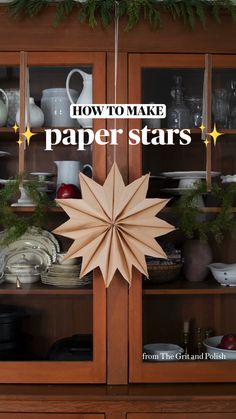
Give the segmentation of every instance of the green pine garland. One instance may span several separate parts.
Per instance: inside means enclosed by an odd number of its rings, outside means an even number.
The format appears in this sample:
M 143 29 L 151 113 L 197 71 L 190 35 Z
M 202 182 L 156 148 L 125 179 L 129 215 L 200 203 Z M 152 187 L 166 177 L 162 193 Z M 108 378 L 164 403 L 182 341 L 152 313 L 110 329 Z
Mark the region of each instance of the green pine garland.
M 195 238 L 205 241 L 213 237 L 218 243 L 221 242 L 226 231 L 230 232 L 233 238 L 236 238 L 236 221 L 232 210 L 234 202 L 236 198 L 236 184 L 234 183 L 222 186 L 213 183 L 212 188 L 210 193 L 207 193 L 206 182 L 201 182 L 198 187 L 192 190 L 186 191 L 186 193 L 182 195 L 176 205 L 176 210 L 178 215 L 179 227 L 182 232 L 190 239 Z M 215 215 L 210 214 L 210 219 L 202 219 L 209 216 L 205 217 L 198 206 L 198 198 L 208 194 L 213 198 L 214 198 L 220 211 Z
M 166 11 L 171 15 L 174 20 L 179 19 L 194 28 L 196 21 L 200 21 L 204 28 L 206 25 L 207 15 L 212 14 L 215 19 L 219 22 L 222 11 L 230 14 L 233 20 L 236 21 L 236 8 L 231 0 L 164 0 L 161 2 L 158 0 L 119 0 L 119 8 L 120 16 L 127 16 L 127 24 L 126 29 L 130 31 L 143 17 L 154 28 L 158 28 L 161 24 L 161 12 Z M 80 22 L 88 22 L 89 26 L 95 28 L 100 20 L 103 27 L 107 27 L 114 22 L 114 12 L 115 0 L 90 0 L 80 3 L 79 0 L 65 0 L 56 4 L 55 21 L 57 24 L 73 13 L 77 13 Z M 16 17 L 22 15 L 32 17 L 36 15 L 46 8 L 50 4 L 48 0 L 14 0 L 9 6 L 11 14 Z
M 32 215 L 23 217 L 13 212 L 10 203 L 19 193 L 19 186 L 22 182 L 22 178 L 18 177 L 5 185 L 0 191 L 0 224 L 5 232 L 4 237 L 0 243 L 2 245 L 6 245 L 16 240 L 26 232 L 28 228 L 32 226 L 43 227 L 45 224 L 46 216 L 52 203 L 48 198 L 40 193 L 39 190 L 40 183 L 36 181 L 29 181 L 23 185 L 27 193 L 35 205 Z

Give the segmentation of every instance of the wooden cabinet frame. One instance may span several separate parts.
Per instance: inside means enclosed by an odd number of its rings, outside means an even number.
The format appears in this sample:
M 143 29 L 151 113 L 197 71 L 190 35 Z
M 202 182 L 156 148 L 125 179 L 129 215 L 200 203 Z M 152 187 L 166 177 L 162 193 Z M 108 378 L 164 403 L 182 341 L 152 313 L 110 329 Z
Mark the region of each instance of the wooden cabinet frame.
M 99 271 L 94 270 L 93 293 L 93 360 L 86 362 L 53 362 L 49 361 L 31 362 L 0 362 L 0 383 L 33 383 L 37 384 L 52 383 L 106 383 L 106 291 L 103 279 Z M 25 91 L 26 87 L 25 80 L 26 66 L 64 66 L 69 65 L 78 66 L 86 64 L 92 65 L 93 69 L 93 93 L 94 103 L 105 103 L 106 99 L 105 76 L 105 54 L 101 53 L 89 53 L 63 52 L 59 53 L 51 52 L 46 53 L 40 52 L 35 53 L 33 52 L 28 53 L 22 52 L 20 53 L 0 53 L 0 65 L 20 65 L 21 120 L 23 118 L 23 124 L 21 121 L 21 133 L 24 128 L 24 113 Z M 93 156 L 94 178 L 99 182 L 105 181 L 106 173 L 106 147 L 100 145 L 94 144 L 93 149 Z M 24 168 L 24 143 L 19 146 L 19 172 L 23 174 Z M 104 128 L 104 121 L 97 119 L 94 123 L 94 129 Z

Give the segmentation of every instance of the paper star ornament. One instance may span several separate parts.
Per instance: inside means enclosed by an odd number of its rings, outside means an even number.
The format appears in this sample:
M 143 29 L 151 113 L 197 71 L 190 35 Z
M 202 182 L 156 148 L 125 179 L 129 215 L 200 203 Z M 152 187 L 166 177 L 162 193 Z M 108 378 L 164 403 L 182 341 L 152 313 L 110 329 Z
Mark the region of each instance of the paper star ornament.
M 155 216 L 169 201 L 165 199 L 146 199 L 149 182 L 149 175 L 145 175 L 126 186 L 116 164 L 114 164 L 103 186 L 100 185 L 85 175 L 80 174 L 80 183 L 82 195 L 82 199 L 62 199 L 56 200 L 69 216 L 69 220 L 54 230 L 54 233 L 70 238 L 74 240 L 66 255 L 64 260 L 82 256 L 83 260 L 80 275 L 82 277 L 97 267 L 99 267 L 103 276 L 106 287 L 109 286 L 116 271 L 120 272 L 126 281 L 131 285 L 132 271 L 133 266 L 148 277 L 145 255 L 161 258 L 166 258 L 165 253 L 155 239 L 174 230 L 173 226 Z

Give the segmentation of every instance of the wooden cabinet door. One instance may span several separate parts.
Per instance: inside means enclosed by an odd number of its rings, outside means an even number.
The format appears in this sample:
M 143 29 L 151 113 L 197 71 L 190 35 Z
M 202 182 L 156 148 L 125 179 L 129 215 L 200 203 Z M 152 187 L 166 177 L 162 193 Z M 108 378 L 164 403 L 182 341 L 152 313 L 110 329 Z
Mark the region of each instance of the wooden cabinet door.
M 139 413 L 133 413 L 127 415 L 128 419 L 200 419 L 220 419 L 222 418 L 222 413 Z M 225 419 L 234 419 L 235 417 L 235 413 L 227 413 L 223 415 Z
M 7 414 L 3 413 L 0 413 L 0 419 L 50 419 L 48 418 L 55 419 L 104 419 L 104 415 L 102 414 L 85 414 L 81 413 L 75 414 L 64 413 L 62 414 L 40 413 L 36 414 L 28 413 L 11 413 Z

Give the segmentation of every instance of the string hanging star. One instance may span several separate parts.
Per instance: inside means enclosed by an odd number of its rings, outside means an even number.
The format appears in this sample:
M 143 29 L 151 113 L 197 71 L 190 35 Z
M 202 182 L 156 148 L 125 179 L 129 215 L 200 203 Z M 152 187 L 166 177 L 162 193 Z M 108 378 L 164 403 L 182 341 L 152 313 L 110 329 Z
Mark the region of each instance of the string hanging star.
M 70 219 L 54 230 L 54 233 L 71 238 L 74 242 L 65 256 L 65 260 L 81 256 L 83 260 L 80 275 L 82 277 L 97 267 L 99 267 L 101 271 L 107 288 L 110 284 L 114 275 L 117 270 L 121 273 L 126 281 L 131 284 L 133 266 L 148 277 L 145 255 L 161 258 L 166 258 L 165 253 L 155 239 L 174 230 L 174 227 L 161 219 L 157 218 L 156 214 L 163 209 L 167 203 L 168 199 L 146 199 L 149 181 L 149 175 L 143 176 L 127 186 L 124 183 L 122 177 L 116 164 L 114 164 L 103 186 L 84 175 L 80 173 L 80 180 L 82 199 L 62 199 L 57 201 L 68 215 Z

